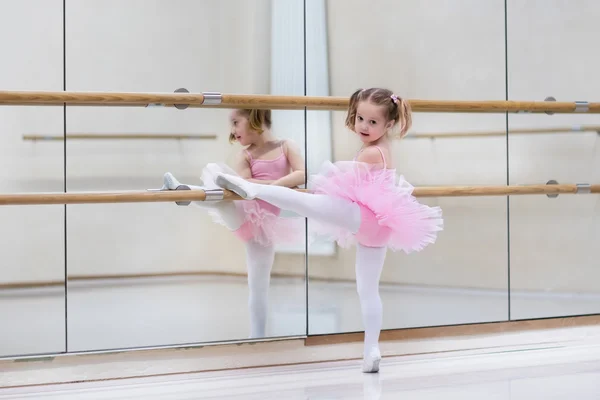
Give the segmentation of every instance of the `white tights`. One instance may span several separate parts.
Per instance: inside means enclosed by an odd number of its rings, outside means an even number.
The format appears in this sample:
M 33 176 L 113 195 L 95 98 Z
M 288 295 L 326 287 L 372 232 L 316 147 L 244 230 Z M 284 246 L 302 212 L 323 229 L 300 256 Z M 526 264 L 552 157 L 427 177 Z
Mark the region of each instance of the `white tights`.
M 359 206 L 351 201 L 320 194 L 313 194 L 296 191 L 285 187 L 255 184 L 247 182 L 257 188 L 257 197 L 273 205 L 282 209 L 294 212 L 304 217 L 313 219 L 338 226 L 349 230 L 354 233 L 358 231 L 361 221 L 361 212 Z
M 356 233 L 360 227 L 361 219 L 361 212 L 358 205 L 349 201 L 324 195 L 303 193 L 283 187 L 253 184 L 248 182 L 252 187 L 259 198 L 280 208 L 295 212 L 301 216 L 314 219 L 342 227 Z M 365 354 L 369 354 L 370 350 L 377 347 L 382 323 L 382 304 L 379 292 L 379 282 L 387 251 L 386 247 L 374 248 L 357 244 L 356 259 L 355 267 L 356 271 L 357 291 L 359 296 L 365 332 L 364 350 Z
M 378 346 L 379 337 L 382 324 L 382 316 L 383 312 L 381 299 L 379 293 L 379 282 L 385 259 L 387 248 L 383 247 L 373 248 L 357 244 L 356 259 L 355 267 L 356 271 L 357 291 L 359 296 L 365 332 L 364 347 L 365 354 L 369 354 L 370 350 Z

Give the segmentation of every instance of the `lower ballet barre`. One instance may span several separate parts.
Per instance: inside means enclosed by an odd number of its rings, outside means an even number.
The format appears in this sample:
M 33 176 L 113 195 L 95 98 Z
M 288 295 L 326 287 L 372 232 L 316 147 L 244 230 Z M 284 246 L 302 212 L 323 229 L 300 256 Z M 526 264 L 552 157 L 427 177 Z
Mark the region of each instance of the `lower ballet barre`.
M 188 186 L 182 185 L 176 190 L 160 190 L 117 192 L 90 192 L 54 193 L 0 194 L 0 205 L 51 205 L 74 204 L 140 203 L 174 202 L 180 205 L 188 205 L 192 201 L 229 201 L 242 199 L 231 191 L 218 189 L 210 190 L 190 190 Z M 492 196 L 536 195 L 545 195 L 554 197 L 560 194 L 593 194 L 600 193 L 600 184 L 554 184 L 547 184 L 502 186 L 450 186 L 428 187 L 416 187 L 413 193 L 414 197 L 459 197 Z M 296 189 L 305 192 L 311 192 L 305 189 Z

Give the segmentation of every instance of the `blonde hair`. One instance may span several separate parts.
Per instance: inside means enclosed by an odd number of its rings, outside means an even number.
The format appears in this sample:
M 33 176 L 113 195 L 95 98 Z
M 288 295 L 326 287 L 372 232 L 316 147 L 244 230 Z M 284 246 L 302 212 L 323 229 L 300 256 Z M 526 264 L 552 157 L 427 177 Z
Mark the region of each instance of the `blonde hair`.
M 271 110 L 265 109 L 239 109 L 237 111 L 248 119 L 249 127 L 252 131 L 262 134 L 264 131 L 263 126 L 270 130 L 272 124 L 271 115 Z M 234 133 L 230 133 L 229 142 L 232 143 L 236 141 Z
M 367 89 L 360 89 L 355 92 L 351 96 L 347 115 L 345 123 L 346 127 L 354 131 L 358 104 L 363 101 L 367 101 L 385 108 L 387 121 L 394 120 L 395 122 L 394 127 L 400 124 L 399 132 L 397 136 L 400 138 L 404 137 L 412 125 L 412 112 L 409 102 L 398 96 L 396 96 L 391 90 L 380 88 L 371 88 Z

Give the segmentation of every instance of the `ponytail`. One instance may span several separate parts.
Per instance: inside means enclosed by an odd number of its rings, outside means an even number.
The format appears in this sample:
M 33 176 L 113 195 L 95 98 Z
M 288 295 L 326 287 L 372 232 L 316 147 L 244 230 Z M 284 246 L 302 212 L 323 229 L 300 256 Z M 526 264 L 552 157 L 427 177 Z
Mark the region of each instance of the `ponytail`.
M 398 104 L 397 103 L 399 114 L 400 130 L 399 134 L 400 138 L 404 137 L 412 125 L 412 112 L 410 104 L 406 99 L 400 98 Z
M 357 110 L 359 95 L 364 89 L 359 89 L 353 93 L 350 98 L 349 103 L 348 110 L 345 122 L 346 127 L 354 131 L 355 126 L 355 122 Z

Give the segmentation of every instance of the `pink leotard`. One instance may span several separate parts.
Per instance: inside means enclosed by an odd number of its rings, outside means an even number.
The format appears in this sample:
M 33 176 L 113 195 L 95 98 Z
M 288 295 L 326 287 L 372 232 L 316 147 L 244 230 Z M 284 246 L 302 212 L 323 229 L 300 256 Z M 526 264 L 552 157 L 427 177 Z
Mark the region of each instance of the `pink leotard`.
M 304 232 L 304 220 L 300 218 L 280 218 L 281 209 L 262 200 L 258 199 L 249 201 L 237 201 L 236 205 L 241 209 L 245 216 L 245 220 L 241 227 L 234 232 L 237 237 L 244 241 L 254 240 L 263 245 L 270 245 L 276 242 L 281 243 L 294 243 L 303 238 Z M 291 166 L 284 152 L 283 141 L 280 146 L 281 153 L 277 158 L 270 160 L 254 159 L 250 153 L 246 150 L 250 165 L 252 179 L 267 180 L 277 180 L 289 174 L 291 170 Z
M 279 146 L 281 153 L 277 158 L 270 160 L 254 159 L 248 150 L 245 151 L 249 159 L 252 178 L 263 180 L 277 180 L 289 174 L 291 169 L 291 166 L 283 150 L 283 141 Z

